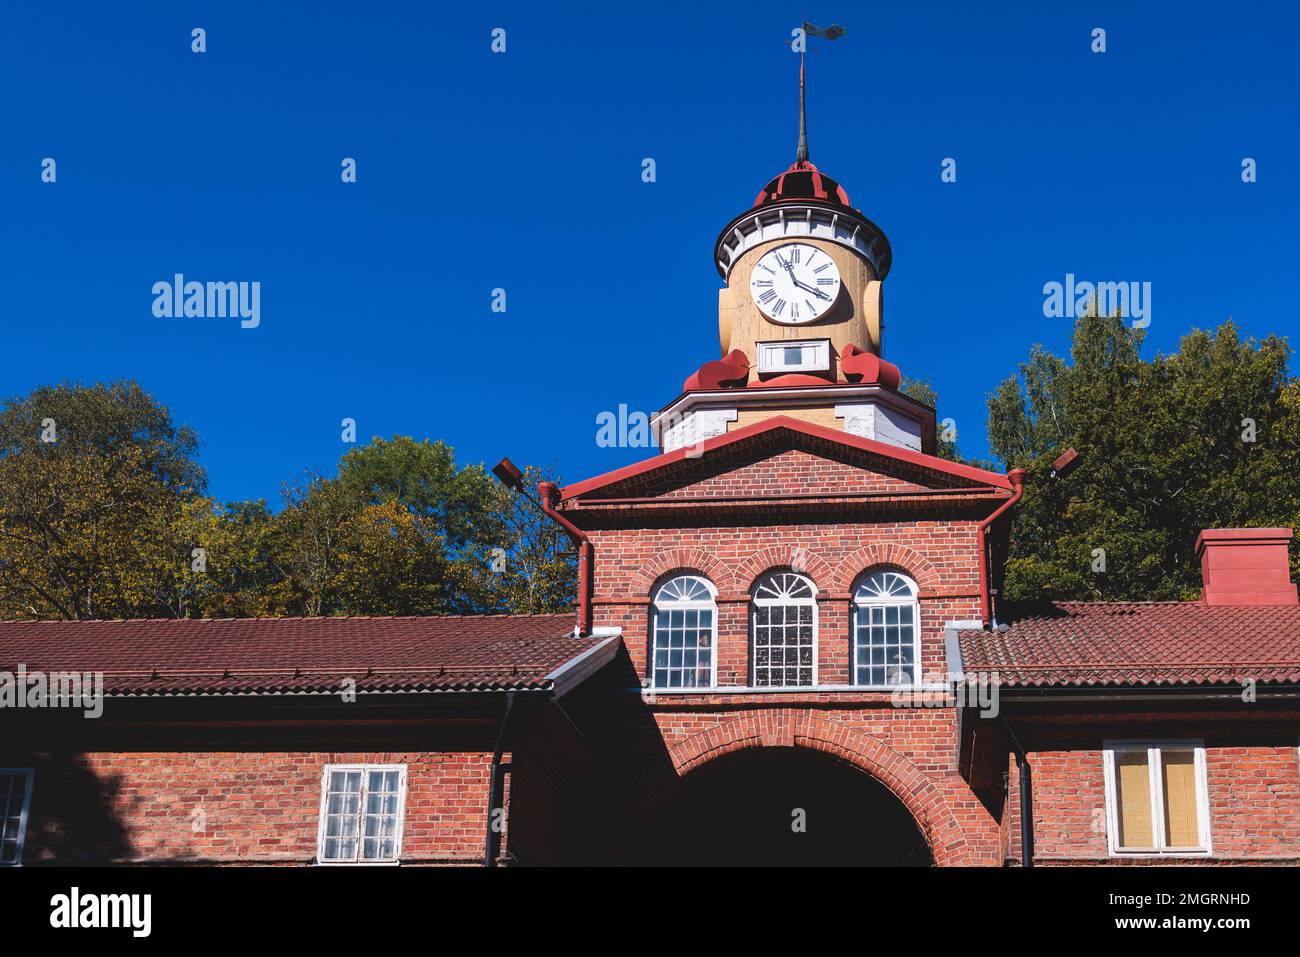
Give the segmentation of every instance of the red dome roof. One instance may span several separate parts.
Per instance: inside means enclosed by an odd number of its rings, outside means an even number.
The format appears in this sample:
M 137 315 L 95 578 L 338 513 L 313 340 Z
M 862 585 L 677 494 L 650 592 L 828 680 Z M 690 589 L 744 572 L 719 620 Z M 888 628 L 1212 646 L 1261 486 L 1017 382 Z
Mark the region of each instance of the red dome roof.
M 847 193 L 836 180 L 820 172 L 814 164 L 806 160 L 798 161 L 767 184 L 755 200 L 754 207 L 785 201 L 817 201 L 849 209 L 853 208 Z

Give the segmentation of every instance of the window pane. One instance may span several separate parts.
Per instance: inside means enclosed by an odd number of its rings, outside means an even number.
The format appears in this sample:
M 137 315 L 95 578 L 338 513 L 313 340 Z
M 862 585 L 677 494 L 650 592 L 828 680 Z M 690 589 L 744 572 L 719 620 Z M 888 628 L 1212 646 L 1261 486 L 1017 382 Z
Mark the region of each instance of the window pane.
M 1194 751 L 1167 751 L 1161 750 L 1166 846 L 1176 848 L 1194 848 L 1200 846 L 1196 792 Z
M 30 779 L 26 772 L 12 772 L 0 772 L 0 864 L 17 864 L 21 858 L 22 830 L 22 814 Z
M 1150 848 L 1154 846 L 1151 812 L 1151 800 L 1148 758 L 1146 750 L 1118 751 L 1114 754 L 1116 797 L 1116 813 L 1119 830 L 1117 846 L 1126 849 Z
M 916 679 L 915 645 L 917 636 L 914 611 L 910 604 L 855 606 L 853 610 L 853 634 L 856 651 L 855 684 L 870 686 L 892 686 L 914 684 Z
M 660 609 L 656 611 L 653 621 L 652 672 L 654 686 L 658 688 L 688 688 L 709 686 L 711 680 L 713 609 Z M 698 600 L 708 600 L 710 596 L 702 586 Z

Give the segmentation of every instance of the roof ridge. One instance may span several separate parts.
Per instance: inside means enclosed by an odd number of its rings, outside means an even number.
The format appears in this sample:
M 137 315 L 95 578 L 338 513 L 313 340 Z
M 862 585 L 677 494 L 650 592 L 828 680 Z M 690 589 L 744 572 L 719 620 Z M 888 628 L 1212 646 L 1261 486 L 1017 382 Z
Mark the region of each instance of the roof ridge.
M 572 612 L 542 613 L 508 613 L 449 614 L 445 615 L 361 615 L 272 616 L 172 618 L 52 619 L 0 619 L 0 626 L 24 624 L 133 624 L 182 623 L 203 624 L 229 622 L 281 622 L 285 621 L 304 622 L 333 621 L 423 621 L 505 619 L 543 619 L 572 617 Z

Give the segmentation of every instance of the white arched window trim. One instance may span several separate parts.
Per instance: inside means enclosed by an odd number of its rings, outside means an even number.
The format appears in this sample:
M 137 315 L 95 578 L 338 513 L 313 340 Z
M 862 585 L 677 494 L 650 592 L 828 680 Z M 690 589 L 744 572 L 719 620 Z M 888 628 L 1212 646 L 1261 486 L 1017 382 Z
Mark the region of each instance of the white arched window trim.
M 652 687 L 658 690 L 685 688 L 716 687 L 717 665 L 717 589 L 711 582 L 699 575 L 683 574 L 667 579 L 656 589 L 652 602 L 651 637 L 649 672 Z
M 806 576 L 795 572 L 778 570 L 765 574 L 754 586 L 750 615 L 750 666 L 752 685 L 763 688 L 816 687 L 818 683 L 818 613 L 815 584 Z M 775 680 L 779 669 L 781 681 Z M 795 681 L 790 681 L 792 668 Z M 805 666 L 803 657 L 810 659 Z
M 921 665 L 920 613 L 917 583 L 906 574 L 886 569 L 877 569 L 863 574 L 856 582 L 852 594 L 852 678 L 854 686 L 869 688 L 895 688 L 901 686 L 916 686 L 922 684 Z

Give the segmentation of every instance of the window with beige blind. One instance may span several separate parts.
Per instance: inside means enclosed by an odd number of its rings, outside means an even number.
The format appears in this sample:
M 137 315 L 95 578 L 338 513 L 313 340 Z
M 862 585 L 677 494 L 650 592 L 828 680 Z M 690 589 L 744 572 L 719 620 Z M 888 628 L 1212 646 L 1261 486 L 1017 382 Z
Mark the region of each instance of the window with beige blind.
M 1196 741 L 1108 742 L 1104 754 L 1109 848 L 1112 854 L 1181 855 L 1209 853 L 1210 845 L 1204 747 Z

